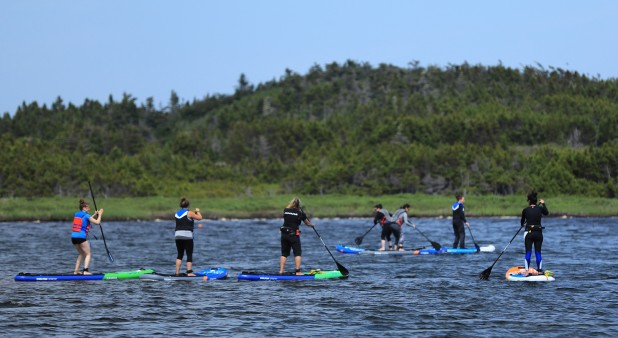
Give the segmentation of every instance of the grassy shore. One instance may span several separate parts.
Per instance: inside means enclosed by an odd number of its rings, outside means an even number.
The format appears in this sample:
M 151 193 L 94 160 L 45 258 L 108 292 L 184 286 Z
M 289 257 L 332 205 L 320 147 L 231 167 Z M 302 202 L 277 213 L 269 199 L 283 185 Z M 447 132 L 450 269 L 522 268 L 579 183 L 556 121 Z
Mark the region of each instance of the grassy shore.
M 416 194 L 403 194 L 386 196 L 316 195 L 300 196 L 306 212 L 313 218 L 352 217 L 371 218 L 374 204 L 382 203 L 386 209 L 392 212 L 405 203 L 410 203 L 412 207 L 410 214 L 417 217 L 451 217 L 450 205 L 455 201 L 454 197 Z M 236 218 L 280 218 L 283 209 L 293 196 L 288 195 L 268 196 L 209 198 L 190 198 L 192 208 L 199 207 L 203 215 L 209 219 Z M 0 221 L 70 221 L 78 208 L 79 197 L 61 197 L 57 198 L 6 198 L 0 199 Z M 97 197 L 97 207 L 105 209 L 103 221 L 170 219 L 178 208 L 180 197 L 110 198 Z M 618 199 L 611 199 L 565 196 L 540 196 L 545 199 L 551 216 L 609 217 L 618 215 Z M 477 217 L 506 216 L 518 217 L 526 204 L 525 196 L 466 196 L 466 215 L 471 218 Z M 85 198 L 92 205 L 91 199 Z

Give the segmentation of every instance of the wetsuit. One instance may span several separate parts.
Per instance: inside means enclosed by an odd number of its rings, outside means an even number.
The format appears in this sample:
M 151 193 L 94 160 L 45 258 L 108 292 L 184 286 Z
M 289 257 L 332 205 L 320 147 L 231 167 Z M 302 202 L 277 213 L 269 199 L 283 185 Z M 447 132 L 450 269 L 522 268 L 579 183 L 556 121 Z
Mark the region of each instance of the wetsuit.
M 453 245 L 453 248 L 457 248 L 459 243 L 459 248 L 465 248 L 465 223 L 467 223 L 465 216 L 464 208 L 464 204 L 457 201 L 452 206 L 452 213 L 453 211 L 452 221 L 453 229 L 455 237 Z
M 381 240 L 386 240 L 390 242 L 390 237 L 392 233 L 390 213 L 385 209 L 383 208 L 378 210 L 374 218 L 374 225 L 378 223 L 380 223 L 382 227 L 381 238 Z
M 188 210 L 183 208 L 177 211 L 175 215 L 176 224 L 175 233 L 175 239 L 177 250 L 177 259 L 182 261 L 185 252 L 187 256 L 187 262 L 192 262 L 192 257 L 194 245 L 193 238 L 194 224 L 194 220 L 188 216 Z
M 73 244 L 80 244 L 86 241 L 91 226 L 90 221 L 90 216 L 87 212 L 83 211 L 79 211 L 74 215 L 74 219 L 72 227 L 72 233 L 71 238 Z
M 300 224 L 307 219 L 306 214 L 300 210 L 292 208 L 285 208 L 283 214 L 284 224 L 280 227 L 281 235 L 281 256 L 288 257 L 291 251 L 293 251 L 294 256 L 302 256 L 302 250 L 300 238 Z
M 525 241 L 525 270 L 529 269 L 532 252 L 532 245 L 534 244 L 535 253 L 538 270 L 542 270 L 542 256 L 541 254 L 543 238 L 541 220 L 543 215 L 548 215 L 548 210 L 544 203 L 537 205 L 531 205 L 522 210 L 521 226 L 525 226 L 524 243 Z

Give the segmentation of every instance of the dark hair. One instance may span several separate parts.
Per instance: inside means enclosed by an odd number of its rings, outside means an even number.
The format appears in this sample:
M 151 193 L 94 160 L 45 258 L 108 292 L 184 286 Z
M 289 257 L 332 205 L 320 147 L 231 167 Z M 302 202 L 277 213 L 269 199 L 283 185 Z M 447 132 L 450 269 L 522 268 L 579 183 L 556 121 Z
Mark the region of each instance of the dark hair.
M 80 199 L 79 202 L 79 210 L 81 210 L 85 207 L 90 205 L 82 199 Z
M 377 204 L 373 207 L 375 208 L 382 209 L 383 208 L 382 204 Z
M 537 192 L 530 192 L 532 193 L 528 194 L 527 199 L 528 200 L 530 204 L 537 204 Z
M 180 206 L 182 208 L 188 208 L 190 204 L 189 200 L 184 197 L 182 199 L 181 197 Z
M 458 201 L 462 198 L 461 194 L 456 194 L 455 197 L 457 201 L 458 199 Z
M 406 203 L 407 204 L 402 205 L 401 209 L 403 209 L 410 208 L 410 204 Z

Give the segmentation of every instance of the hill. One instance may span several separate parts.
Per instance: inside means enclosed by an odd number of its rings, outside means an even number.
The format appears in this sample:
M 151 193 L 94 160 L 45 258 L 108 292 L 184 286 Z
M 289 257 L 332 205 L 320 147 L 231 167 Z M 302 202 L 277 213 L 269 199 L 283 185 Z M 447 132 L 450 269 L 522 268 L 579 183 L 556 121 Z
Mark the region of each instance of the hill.
M 287 70 L 281 78 L 252 86 L 241 73 L 234 95 L 210 95 L 192 102 L 181 102 L 173 91 L 167 107 L 155 108 L 151 98 L 139 106 L 130 94 L 102 103 L 88 99 L 79 106 L 58 99 L 49 107 L 32 102 L 21 106 L 12 117 L 6 113 L 0 121 L 0 197 L 75 196 L 88 191 L 86 180 L 92 180 L 104 196 L 178 196 L 190 193 L 200 196 L 270 195 L 284 193 L 315 194 L 366 194 L 375 195 L 405 193 L 448 194 L 455 192 L 508 195 L 535 190 L 548 194 L 616 197 L 618 187 L 618 80 L 602 80 L 559 68 L 487 66 L 464 64 L 441 68 L 411 63 L 407 69 L 380 63 L 377 67 L 349 60 L 343 64 L 316 65 L 303 75 Z

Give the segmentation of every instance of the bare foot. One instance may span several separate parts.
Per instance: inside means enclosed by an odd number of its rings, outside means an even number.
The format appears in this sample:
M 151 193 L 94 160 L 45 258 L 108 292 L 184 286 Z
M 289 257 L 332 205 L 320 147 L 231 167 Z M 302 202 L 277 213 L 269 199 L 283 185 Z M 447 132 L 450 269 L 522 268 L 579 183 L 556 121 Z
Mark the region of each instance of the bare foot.
M 83 271 L 83 273 L 81 274 L 86 275 L 92 275 L 92 273 L 88 271 Z
M 297 277 L 298 276 L 301 276 L 305 274 L 302 272 L 296 272 Z

